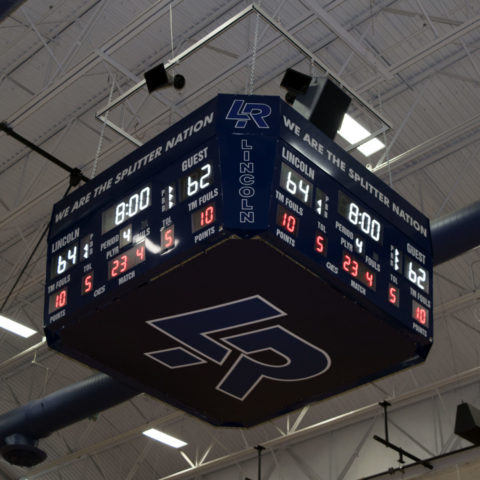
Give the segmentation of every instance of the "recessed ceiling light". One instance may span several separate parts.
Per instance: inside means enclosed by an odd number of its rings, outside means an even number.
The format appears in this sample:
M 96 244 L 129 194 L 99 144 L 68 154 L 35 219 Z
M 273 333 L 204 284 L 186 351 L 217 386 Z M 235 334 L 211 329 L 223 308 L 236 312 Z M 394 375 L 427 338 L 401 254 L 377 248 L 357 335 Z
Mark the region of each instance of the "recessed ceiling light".
M 23 337 L 28 338 L 37 333 L 36 331 L 19 323 L 8 318 L 0 314 L 0 328 L 2 328 Z
M 370 136 L 372 134 L 349 115 L 345 114 L 342 124 L 337 133 L 351 144 L 355 144 Z M 358 147 L 359 151 L 366 156 L 369 156 L 385 147 L 385 145 L 375 137 L 364 144 Z
M 165 444 L 174 448 L 179 448 L 183 447 L 187 445 L 187 443 L 174 437 L 164 433 L 156 429 L 152 428 L 143 432 L 143 434 L 155 440 Z
M 377 152 L 385 147 L 384 143 L 377 139 L 378 138 L 374 138 L 359 146 L 358 149 L 360 152 L 366 156 L 369 156 Z

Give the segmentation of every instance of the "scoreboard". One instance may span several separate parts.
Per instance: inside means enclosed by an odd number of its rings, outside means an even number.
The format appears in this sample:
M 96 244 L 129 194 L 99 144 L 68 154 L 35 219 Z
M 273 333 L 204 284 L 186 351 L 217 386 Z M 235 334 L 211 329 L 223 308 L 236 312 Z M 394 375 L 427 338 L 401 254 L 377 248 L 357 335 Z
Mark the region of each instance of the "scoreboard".
M 433 340 L 432 295 L 432 249 L 428 219 L 276 96 L 219 95 L 56 204 L 52 214 L 48 244 L 44 326 L 49 346 L 217 425 L 249 426 L 425 360 Z

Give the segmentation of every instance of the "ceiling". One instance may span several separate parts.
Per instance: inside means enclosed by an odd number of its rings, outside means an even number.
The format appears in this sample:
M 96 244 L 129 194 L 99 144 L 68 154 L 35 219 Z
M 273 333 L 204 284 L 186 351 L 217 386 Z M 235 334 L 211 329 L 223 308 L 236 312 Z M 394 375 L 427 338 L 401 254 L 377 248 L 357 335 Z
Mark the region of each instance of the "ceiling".
M 355 150 L 350 153 L 432 220 L 472 204 L 480 199 L 480 2 L 468 0 L 267 0 L 258 2 L 259 16 L 249 2 L 234 0 L 52 0 L 45 2 L 26 0 L 0 22 L 0 121 L 89 178 L 93 177 L 160 132 L 220 93 L 247 93 L 285 95 L 279 85 L 288 66 L 312 75 L 327 72 L 355 96 L 349 112 L 371 131 L 383 130 L 379 137 L 388 147 L 368 158 Z M 480 325 L 480 250 L 474 249 L 435 268 L 434 282 L 435 344 L 425 364 L 311 406 L 306 410 L 245 430 L 214 428 L 144 394 L 112 409 L 61 430 L 40 441 L 49 458 L 29 472 L 0 461 L 0 478 L 79 479 L 161 479 L 189 468 L 182 478 L 193 478 L 206 472 L 195 467 L 220 458 L 218 465 L 235 465 L 242 479 L 241 463 L 254 445 L 276 441 L 277 447 L 295 440 L 285 433 L 296 419 L 295 430 L 323 433 L 318 423 L 378 402 L 413 397 L 422 386 L 422 394 L 478 380 Z M 2 313 L 40 332 L 27 340 L 6 332 L 0 332 L 0 414 L 96 373 L 48 349 L 42 339 L 46 242 L 42 234 L 49 221 L 52 207 L 68 189 L 70 174 L 8 136 L 0 133 L 0 302 L 5 303 Z M 96 113 L 142 80 L 143 73 L 162 61 L 187 78 L 184 90 L 165 89 L 150 95 L 144 85 L 101 118 Z M 155 444 L 141 435 L 146 425 L 154 425 L 189 442 L 182 452 Z M 224 28 L 209 42 L 204 38 L 222 24 Z M 228 24 L 240 12 L 246 13 L 236 23 Z M 370 475 L 380 470 L 371 466 Z

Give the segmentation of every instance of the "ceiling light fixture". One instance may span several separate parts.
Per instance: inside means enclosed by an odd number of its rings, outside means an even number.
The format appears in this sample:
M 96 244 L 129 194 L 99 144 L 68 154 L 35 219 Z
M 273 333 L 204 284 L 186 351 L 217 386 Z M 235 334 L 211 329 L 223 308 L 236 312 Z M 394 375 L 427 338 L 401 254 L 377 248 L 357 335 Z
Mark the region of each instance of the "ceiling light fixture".
M 143 432 L 144 435 L 174 448 L 179 448 L 183 447 L 187 445 L 187 443 L 174 437 L 164 433 L 156 429 L 152 428 Z
M 372 134 L 349 115 L 345 114 L 342 124 L 337 133 L 351 144 L 355 144 L 370 136 Z M 358 149 L 364 156 L 369 156 L 385 147 L 384 143 L 376 138 L 374 138 L 359 146 Z
M 28 338 L 37 333 L 36 331 L 19 323 L 4 316 L 0 314 L 0 328 L 2 328 L 23 337 Z

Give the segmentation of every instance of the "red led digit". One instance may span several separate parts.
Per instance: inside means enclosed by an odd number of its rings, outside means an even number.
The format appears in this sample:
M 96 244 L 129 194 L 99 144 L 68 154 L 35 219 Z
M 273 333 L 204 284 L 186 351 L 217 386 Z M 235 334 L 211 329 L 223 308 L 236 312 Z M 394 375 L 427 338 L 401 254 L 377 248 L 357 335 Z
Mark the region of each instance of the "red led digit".
M 83 284 L 83 288 L 84 288 L 83 292 L 86 293 L 90 292 L 93 288 L 93 276 L 94 275 L 90 274 L 85 277 L 84 276 Z
M 145 246 L 142 245 L 142 246 L 136 248 L 136 252 L 135 252 L 137 257 L 142 261 L 145 259 Z
M 211 224 L 214 220 L 215 217 L 214 212 L 214 207 L 215 206 L 211 205 L 207 207 L 205 211 L 205 224 L 207 225 Z
M 200 219 L 200 226 L 203 227 L 212 223 L 213 222 L 215 217 L 214 212 L 214 206 L 210 204 L 205 210 L 201 212 Z
M 376 278 L 375 273 L 368 269 L 368 268 L 364 263 L 359 260 L 357 260 L 348 253 L 343 251 L 342 262 L 342 269 L 360 282 L 367 287 L 375 291 L 376 289 Z
M 351 275 L 355 277 L 359 276 L 358 275 L 358 271 L 359 265 L 357 261 L 353 260 L 352 262 L 352 266 Z
M 421 307 L 417 306 L 415 310 L 415 319 L 420 323 L 424 326 L 427 322 L 427 313 L 425 309 Z
M 120 273 L 121 273 L 125 272 L 128 268 L 128 256 L 126 255 L 122 255 L 120 258 L 121 262 L 120 263 Z
M 296 223 L 296 218 L 292 215 L 285 212 L 284 211 L 282 218 L 282 225 L 288 232 L 292 233 L 295 231 Z
M 120 263 L 118 259 L 115 259 L 113 262 L 113 266 L 111 270 L 111 277 L 116 277 L 118 274 L 118 269 L 120 265 Z
M 325 250 L 325 237 L 319 234 L 317 234 L 315 240 L 315 251 L 321 254 L 324 254 Z
M 169 249 L 167 248 L 171 248 L 174 244 L 174 241 L 173 228 L 169 228 L 164 231 L 164 248 Z
M 57 294 L 55 298 L 55 307 L 56 309 L 61 308 L 65 306 L 67 302 L 67 292 L 65 288 L 64 290 L 62 290 L 58 293 Z
M 388 301 L 392 304 L 396 306 L 398 306 L 398 291 L 396 287 L 390 286 L 388 292 Z

